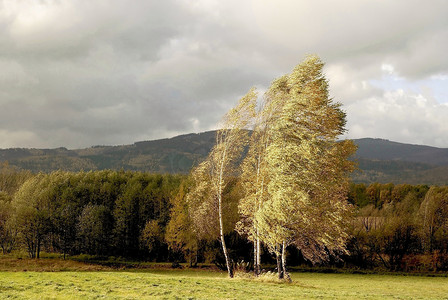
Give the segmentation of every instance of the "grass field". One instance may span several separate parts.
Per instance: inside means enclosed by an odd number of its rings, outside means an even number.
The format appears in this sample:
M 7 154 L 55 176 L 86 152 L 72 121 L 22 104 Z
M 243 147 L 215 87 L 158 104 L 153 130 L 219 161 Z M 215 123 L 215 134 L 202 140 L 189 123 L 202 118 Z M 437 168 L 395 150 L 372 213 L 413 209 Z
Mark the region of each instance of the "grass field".
M 448 277 L 440 277 L 343 274 L 292 273 L 293 284 L 260 282 L 246 279 L 227 279 L 225 273 L 213 271 L 199 270 L 147 270 L 145 271 L 121 271 L 37 272 L 0 272 L 0 299 L 323 299 L 448 299 Z

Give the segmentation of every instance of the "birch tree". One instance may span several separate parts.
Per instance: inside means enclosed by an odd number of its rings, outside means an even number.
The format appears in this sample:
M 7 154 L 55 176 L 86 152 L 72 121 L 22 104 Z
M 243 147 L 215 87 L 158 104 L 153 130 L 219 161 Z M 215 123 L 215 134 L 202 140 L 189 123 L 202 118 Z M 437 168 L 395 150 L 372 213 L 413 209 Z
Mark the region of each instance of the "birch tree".
M 256 115 L 254 128 L 250 139 L 248 152 L 241 166 L 242 171 L 241 180 L 244 191 L 244 196 L 239 203 L 239 211 L 241 218 L 237 224 L 236 229 L 239 233 L 247 236 L 249 240 L 253 242 L 254 248 L 254 272 L 255 276 L 259 275 L 261 268 L 261 243 L 259 227 L 255 216 L 269 196 L 267 189 L 269 178 L 269 173 L 266 158 L 266 150 L 272 140 L 270 135 L 274 124 L 285 100 L 271 88 L 264 96 L 264 98 Z
M 349 141 L 337 142 L 337 138 L 345 131 L 345 115 L 338 103 L 334 103 L 329 97 L 327 81 L 322 73 L 323 64 L 317 56 L 309 56 L 306 60 L 297 66 L 292 73 L 273 82 L 269 91 L 272 103 L 282 103 L 275 113 L 267 134 L 271 140 L 267 146 L 265 156 L 269 179 L 268 188 L 269 198 L 255 214 L 261 238 L 277 256 L 279 278 L 286 274 L 285 248 L 293 243 L 308 260 L 314 261 L 326 259 L 331 251 L 343 251 L 345 241 L 348 236 L 346 222 L 351 208 L 345 200 L 345 193 L 348 187 L 348 174 L 352 169 L 352 163 L 347 159 L 355 150 L 355 146 Z
M 233 267 L 230 260 L 224 237 L 224 212 L 223 208 L 225 204 L 223 196 L 225 189 L 231 178 L 237 175 L 238 170 L 237 166 L 248 140 L 248 130 L 254 119 L 257 94 L 253 88 L 248 93 L 248 94 L 241 98 L 237 106 L 230 110 L 223 118 L 220 127 L 221 129 L 217 131 L 215 144 L 205 161 L 198 165 L 192 173 L 194 184 L 187 197 L 193 221 L 197 230 L 205 234 L 208 232 L 213 232 L 216 224 L 213 220 L 217 220 L 218 233 L 226 263 L 227 270 L 230 278 L 233 278 Z

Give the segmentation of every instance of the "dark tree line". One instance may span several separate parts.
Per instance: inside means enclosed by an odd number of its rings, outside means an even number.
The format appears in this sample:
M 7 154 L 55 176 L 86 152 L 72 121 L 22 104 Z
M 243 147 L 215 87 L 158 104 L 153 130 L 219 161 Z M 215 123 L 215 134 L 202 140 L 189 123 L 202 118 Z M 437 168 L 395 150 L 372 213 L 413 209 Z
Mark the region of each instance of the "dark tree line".
M 154 259 L 169 259 L 164 251 L 150 251 L 147 241 L 161 241 L 159 250 L 163 249 L 163 231 L 170 219 L 170 200 L 176 192 L 183 176 L 177 175 L 160 175 L 135 172 L 100 171 L 75 173 L 61 172 L 54 172 L 50 174 L 38 174 L 31 177 L 14 193 L 0 192 L 1 223 L 2 245 L 11 240 L 17 241 L 15 247 L 26 249 L 32 258 L 38 258 L 41 250 L 66 254 L 76 254 L 83 253 L 95 255 L 111 255 L 127 257 L 144 257 Z M 13 248 L 3 247 L 5 252 Z

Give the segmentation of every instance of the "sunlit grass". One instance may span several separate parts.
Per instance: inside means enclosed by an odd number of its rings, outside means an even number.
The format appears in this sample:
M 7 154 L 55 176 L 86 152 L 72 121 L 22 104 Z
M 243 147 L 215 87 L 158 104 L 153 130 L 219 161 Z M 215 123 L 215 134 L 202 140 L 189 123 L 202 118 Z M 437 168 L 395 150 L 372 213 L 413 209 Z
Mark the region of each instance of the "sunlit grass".
M 198 270 L 151 270 L 146 272 L 130 271 L 69 272 L 0 272 L 0 298 L 34 299 L 38 298 L 51 299 L 167 299 L 318 299 L 322 298 L 355 299 L 448 299 L 448 277 L 431 277 L 409 276 L 340 274 L 292 273 L 293 283 L 269 283 L 243 279 L 228 279 L 225 273 L 221 272 Z

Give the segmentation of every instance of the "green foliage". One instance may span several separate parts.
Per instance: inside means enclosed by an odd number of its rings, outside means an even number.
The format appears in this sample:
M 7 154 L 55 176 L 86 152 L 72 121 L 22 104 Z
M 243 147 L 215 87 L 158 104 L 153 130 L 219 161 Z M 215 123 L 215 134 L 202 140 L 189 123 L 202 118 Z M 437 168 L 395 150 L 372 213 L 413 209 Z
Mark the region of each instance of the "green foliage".
M 159 251 L 160 245 L 163 241 L 163 233 L 162 229 L 156 220 L 149 220 L 146 224 L 141 234 L 141 240 L 145 246 L 146 246 L 150 253 L 153 252 L 157 252 L 158 249 Z
M 366 196 L 366 186 L 363 184 L 357 184 L 351 183 L 348 195 L 348 201 L 353 204 L 355 204 L 360 207 L 364 207 L 368 204 L 368 200 Z
M 144 194 L 144 189 L 141 180 L 137 177 L 133 177 L 126 185 L 122 191 L 121 195 L 117 198 L 113 212 L 115 223 L 114 229 L 115 245 L 120 249 L 125 251 L 121 254 L 125 257 L 137 252 L 140 244 L 138 242 L 141 229 L 140 227 L 142 223 L 140 219 L 140 204 L 145 197 Z
M 448 252 L 448 187 L 431 187 L 427 193 L 420 207 L 418 214 L 421 221 L 421 235 L 424 249 L 430 252 L 436 249 L 440 250 L 446 253 Z
M 11 197 L 5 192 L 0 192 L 0 246 L 2 250 L 3 254 L 10 253 L 15 245 L 17 234 L 16 225 L 12 219 L 13 215 L 13 207 L 11 203 Z
M 81 252 L 98 255 L 119 255 L 127 257 L 133 257 L 147 254 L 148 248 L 140 244 L 141 233 L 148 220 L 156 220 L 164 229 L 169 219 L 170 199 L 176 192 L 182 177 L 171 175 L 156 175 L 144 173 L 130 172 L 104 171 L 71 173 L 59 171 L 48 174 L 39 174 L 26 181 L 15 195 L 11 205 L 14 209 L 13 222 L 19 233 L 20 240 L 27 249 L 31 257 L 38 257 L 42 246 L 47 251 L 59 251 L 65 254 L 75 254 Z
M 78 225 L 77 229 L 81 247 L 81 252 L 96 254 L 96 255 L 106 253 L 112 236 L 112 230 L 113 222 L 110 210 L 105 205 L 98 205 L 88 203 L 83 209 L 78 218 Z
M 20 236 L 27 247 L 28 252 L 31 258 L 39 258 L 41 248 L 45 235 L 50 232 L 51 224 L 51 206 L 54 204 L 51 202 L 52 194 L 51 178 L 43 174 L 39 174 L 25 182 L 15 196 L 13 201 L 13 205 L 15 209 L 15 220 Z
M 386 184 L 372 184 L 366 188 L 353 185 L 351 191 L 358 191 L 353 198 L 355 204 L 361 204 L 352 231 L 353 238 L 349 246 L 352 255 L 346 259 L 361 267 L 381 267 L 393 270 L 448 270 L 447 255 L 447 248 L 448 234 L 446 220 L 448 216 L 448 187 L 436 187 Z M 367 198 L 370 204 L 364 205 Z M 432 263 L 427 263 L 428 259 Z
M 13 196 L 24 182 L 32 176 L 31 172 L 19 170 L 17 167 L 9 165 L 9 162 L 0 162 L 0 192 L 4 192 L 11 196 Z
M 194 225 L 190 216 L 188 208 L 188 204 L 186 198 L 186 194 L 191 184 L 190 182 L 185 180 L 185 181 L 181 183 L 178 194 L 172 198 L 172 202 L 171 217 L 166 229 L 165 239 L 171 249 L 177 254 L 181 253 L 186 258 L 189 260 L 191 266 L 197 265 L 197 260 L 199 244 L 199 238 L 194 230 Z M 177 255 L 176 260 L 180 259 Z

